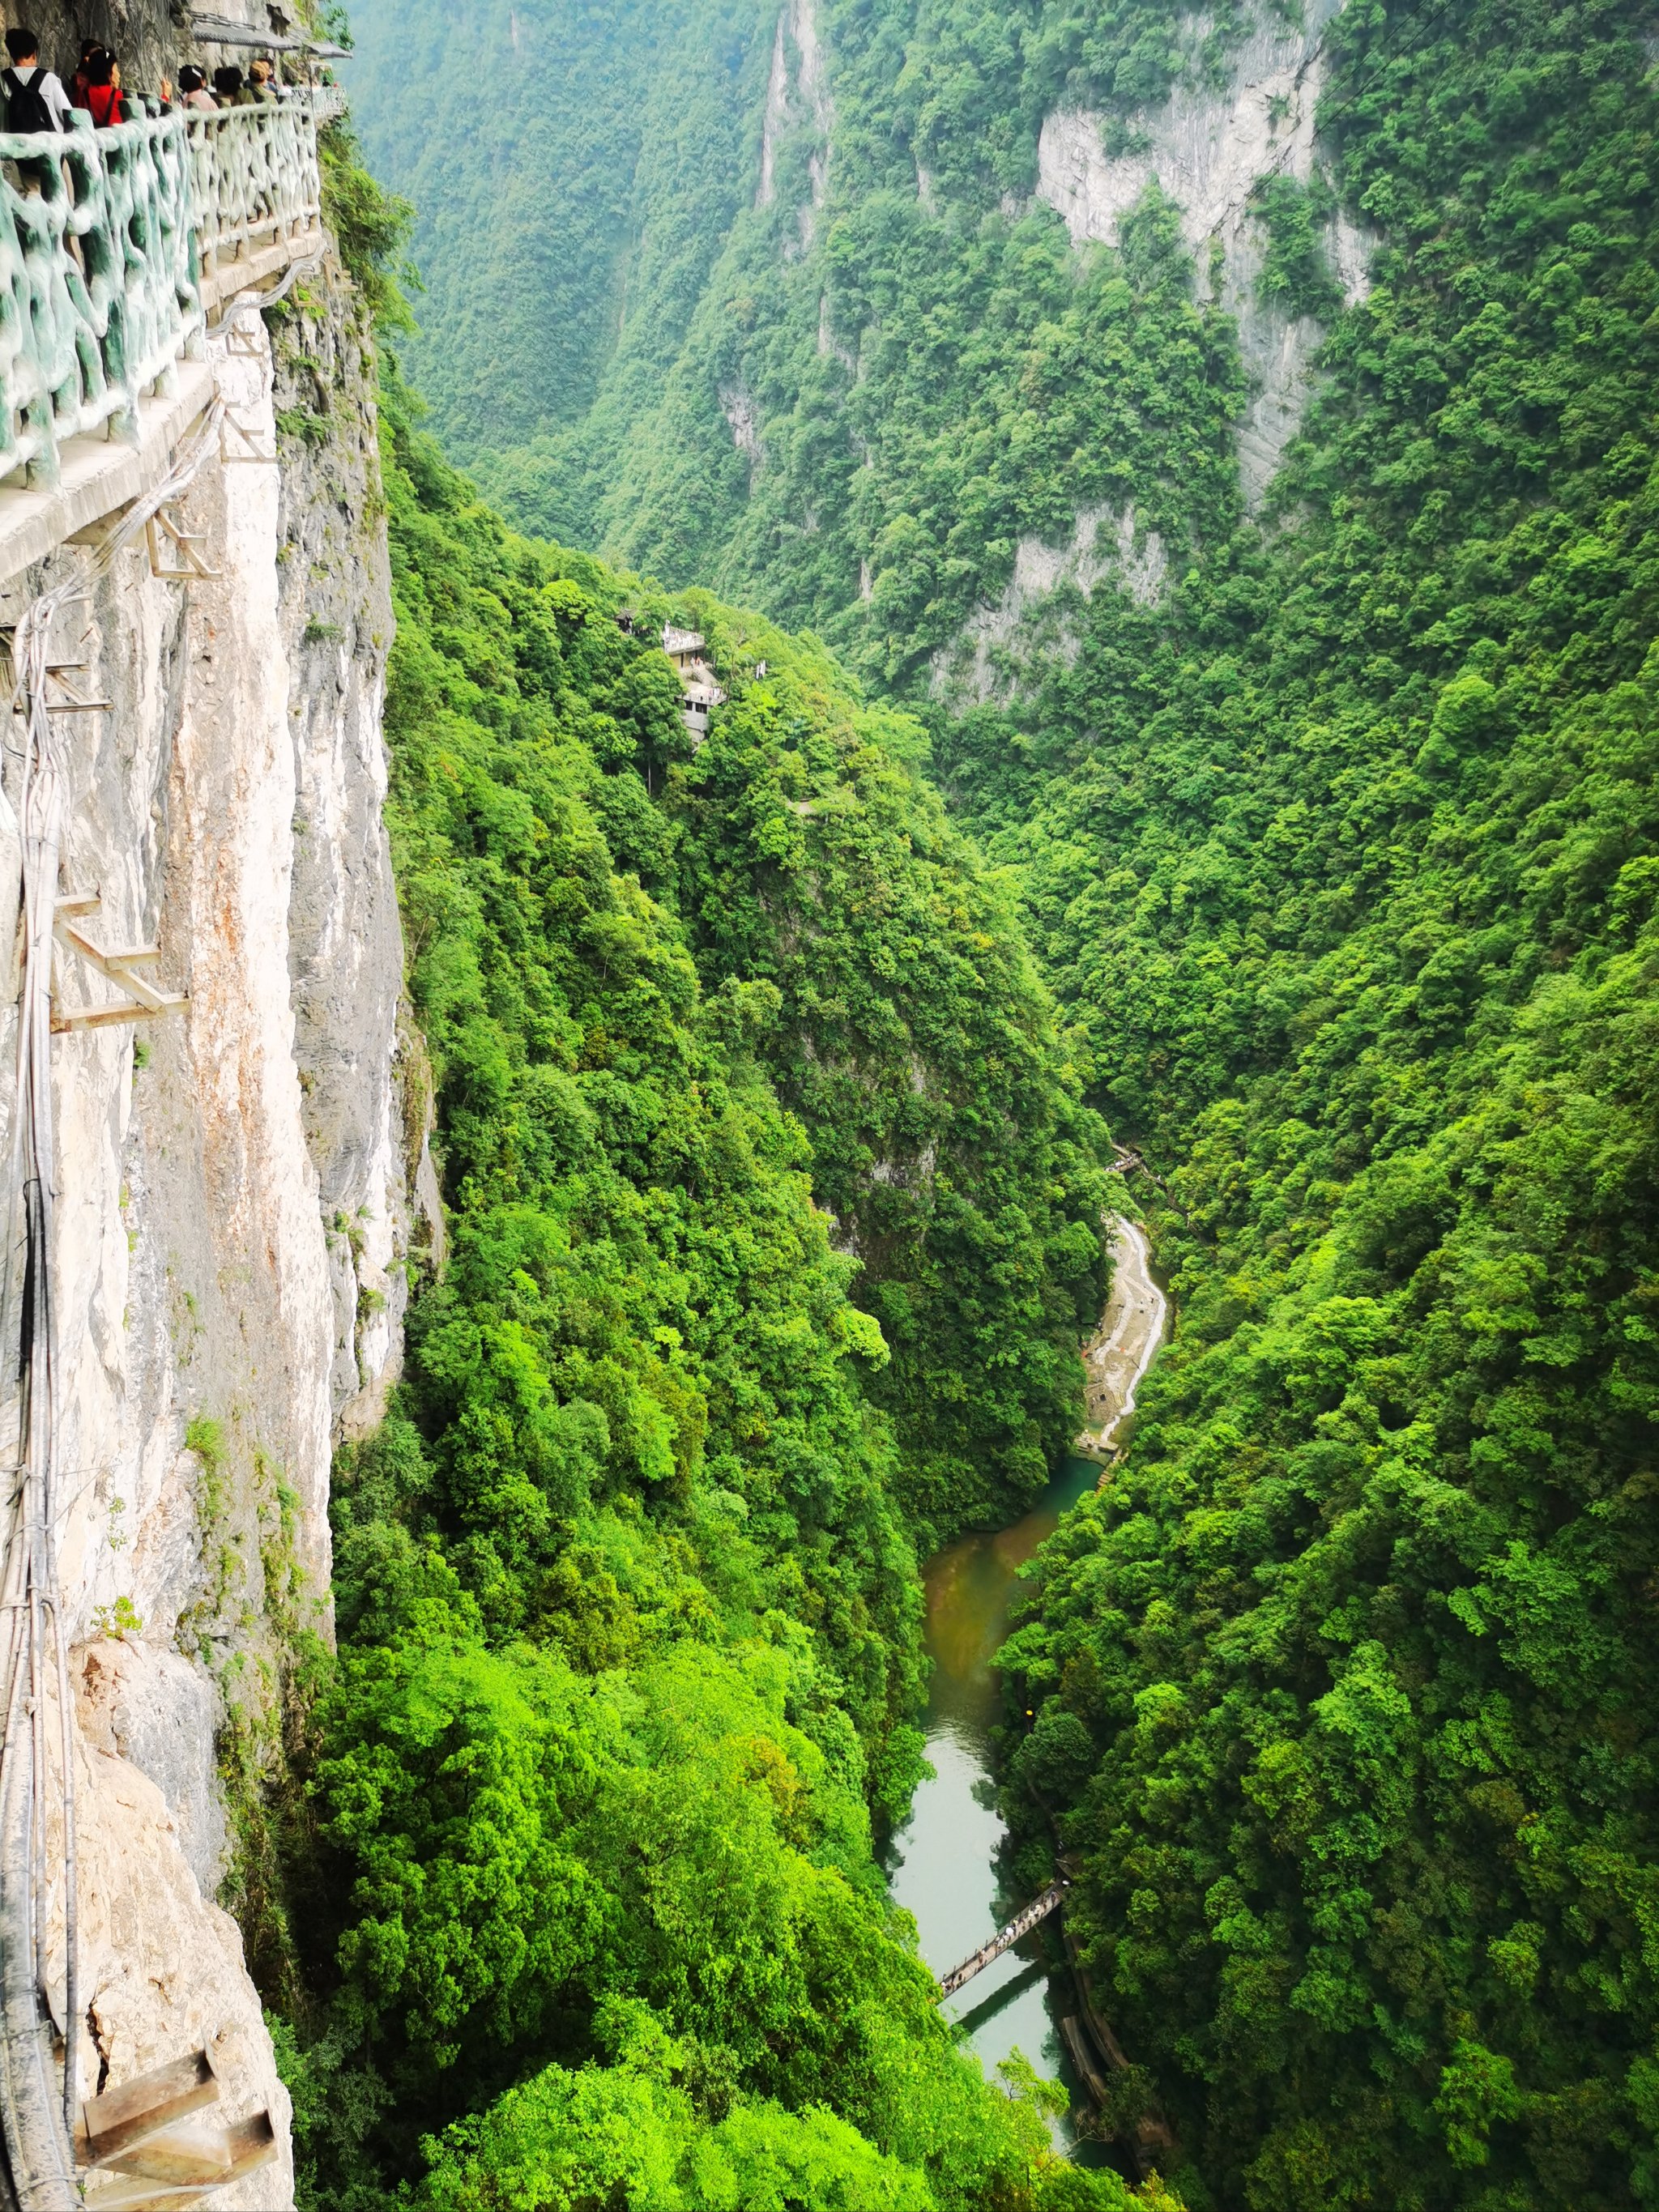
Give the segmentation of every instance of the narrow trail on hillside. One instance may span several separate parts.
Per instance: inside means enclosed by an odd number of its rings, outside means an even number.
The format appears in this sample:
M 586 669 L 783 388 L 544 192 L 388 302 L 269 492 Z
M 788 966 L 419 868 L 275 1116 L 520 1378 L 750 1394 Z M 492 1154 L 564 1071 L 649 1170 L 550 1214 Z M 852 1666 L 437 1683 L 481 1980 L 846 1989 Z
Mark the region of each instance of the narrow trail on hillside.
M 1169 1303 L 1152 1276 L 1150 1246 L 1144 1230 L 1126 1216 L 1110 1216 L 1108 1224 L 1114 1252 L 1114 1277 L 1098 1327 L 1085 1347 L 1086 1424 L 1076 1440 L 1075 1449 L 1080 1456 L 1106 1459 L 1115 1455 L 1118 1431 L 1134 1409 L 1139 1387 L 1165 1336 Z

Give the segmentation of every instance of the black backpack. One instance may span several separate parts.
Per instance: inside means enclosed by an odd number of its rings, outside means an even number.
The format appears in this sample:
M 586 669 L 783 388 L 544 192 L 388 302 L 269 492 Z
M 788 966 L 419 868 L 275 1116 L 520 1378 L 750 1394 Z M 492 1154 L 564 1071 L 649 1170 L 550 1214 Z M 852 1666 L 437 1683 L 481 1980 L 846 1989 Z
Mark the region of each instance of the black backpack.
M 44 72 L 37 67 L 29 83 L 23 83 L 14 69 L 8 68 L 0 73 L 0 83 L 3 83 L 6 94 L 6 127 L 9 132 L 33 134 L 52 131 L 58 127 L 40 88 L 44 79 Z

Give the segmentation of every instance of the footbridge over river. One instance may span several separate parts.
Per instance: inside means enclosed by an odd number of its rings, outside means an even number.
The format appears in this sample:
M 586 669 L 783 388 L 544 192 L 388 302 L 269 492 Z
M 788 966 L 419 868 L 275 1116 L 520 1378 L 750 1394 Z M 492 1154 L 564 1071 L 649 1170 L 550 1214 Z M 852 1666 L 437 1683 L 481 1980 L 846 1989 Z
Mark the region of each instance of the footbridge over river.
M 60 881 L 76 717 L 104 710 L 70 680 L 76 663 L 54 657 L 53 627 L 128 548 L 148 539 L 151 574 L 184 589 L 209 573 L 168 507 L 198 471 L 237 461 L 275 466 L 276 453 L 246 437 L 216 384 L 243 319 L 273 300 L 324 247 L 317 129 L 341 107 L 337 91 L 308 89 L 259 106 L 210 112 L 146 111 L 117 126 L 34 137 L 0 135 L 0 584 L 66 548 L 52 587 L 27 603 L 10 632 L 9 769 L 21 853 L 20 1001 L 9 1163 L 0 1172 L 0 1356 L 21 1379 L 17 1442 L 0 1524 L 0 2207 L 6 2212 L 135 2211 L 198 2204 L 272 2158 L 275 2130 L 265 2111 L 217 2125 L 218 2083 L 207 2051 L 182 2051 L 159 2069 L 85 2093 L 72 2056 L 87 1999 L 77 1981 L 77 1863 L 71 1699 L 56 1547 L 73 1471 L 60 1465 L 58 1256 L 52 1226 L 59 1172 L 53 1129 L 55 1042 L 69 1031 L 176 1015 L 186 1001 L 154 980 L 155 946 L 104 945 L 95 892 Z M 101 978 L 102 1004 L 58 994 L 64 964 Z
M 951 1996 L 1003 1954 L 1062 1904 L 1067 1884 L 1061 1881 L 1050 1886 L 970 1956 L 939 1979 L 940 1997 Z

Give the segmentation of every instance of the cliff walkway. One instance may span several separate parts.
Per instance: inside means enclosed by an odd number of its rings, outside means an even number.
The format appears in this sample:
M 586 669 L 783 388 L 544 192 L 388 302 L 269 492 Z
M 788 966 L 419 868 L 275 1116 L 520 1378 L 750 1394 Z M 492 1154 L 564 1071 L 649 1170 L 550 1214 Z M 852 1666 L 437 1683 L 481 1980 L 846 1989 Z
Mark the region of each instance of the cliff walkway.
M 17 1442 L 0 1521 L 0 2212 L 143 2212 L 199 2204 L 273 2158 L 275 2130 L 264 2111 L 222 2125 L 211 2057 L 203 2050 L 83 2098 L 74 2057 L 86 2000 L 79 1987 L 72 1698 L 56 1546 L 63 1515 L 54 1208 L 58 1194 L 52 1038 L 63 1031 L 175 1014 L 186 1002 L 153 981 L 155 946 L 103 947 L 94 893 L 65 896 L 60 880 L 69 793 L 64 718 L 101 708 L 72 691 L 51 644 L 54 623 L 142 533 L 149 537 L 152 574 L 185 584 L 207 574 L 167 506 L 215 459 L 274 463 L 270 452 L 231 449 L 237 423 L 217 393 L 208 345 L 249 304 L 272 298 L 323 246 L 317 126 L 341 105 L 337 93 L 312 91 L 264 106 L 199 114 L 150 112 L 118 126 L 47 137 L 0 136 L 0 582 L 85 532 L 94 538 L 64 578 L 26 606 L 10 634 L 12 780 L 21 849 L 20 1001 L 7 1175 L 0 1192 L 0 1355 L 21 1382 Z M 123 994 L 89 1010 L 65 1012 L 54 992 L 54 961 L 73 955 Z
M 343 94 L 328 88 L 290 91 L 277 103 L 210 112 L 158 112 L 100 131 L 77 112 L 78 129 L 52 138 L 0 133 L 0 581 L 147 490 L 165 474 L 179 442 L 214 397 L 204 341 L 210 317 L 234 295 L 267 282 L 322 250 L 317 126 L 342 110 Z

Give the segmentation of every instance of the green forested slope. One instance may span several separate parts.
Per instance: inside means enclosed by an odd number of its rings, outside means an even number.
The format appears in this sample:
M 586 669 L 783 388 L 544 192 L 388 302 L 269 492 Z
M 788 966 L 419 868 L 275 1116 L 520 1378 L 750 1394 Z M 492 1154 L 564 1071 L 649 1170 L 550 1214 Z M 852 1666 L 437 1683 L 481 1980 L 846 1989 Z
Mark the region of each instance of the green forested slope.
M 356 58 L 347 71 L 356 121 L 377 175 L 411 199 L 417 216 L 411 246 L 427 290 L 416 301 L 424 332 L 408 346 L 410 366 L 449 447 L 472 464 L 586 415 L 609 369 L 640 405 L 677 355 L 725 230 L 751 185 L 767 55 L 755 47 L 755 10 L 743 0 L 592 6 L 577 0 L 492 0 L 477 9 L 369 7 L 352 15 Z M 627 333 L 626 361 L 616 363 L 619 332 Z
M 938 781 L 1018 884 L 1093 1099 L 1174 1185 L 1155 1221 L 1179 1316 L 1125 1465 L 1048 1547 L 1009 1661 L 1035 1726 L 1006 1746 L 1023 1872 L 1036 1881 L 1061 1841 L 1083 1864 L 1070 1911 L 1105 2008 L 1182 2136 L 1188 2201 L 1232 2207 L 1575 2212 L 1659 2202 L 1659 1790 L 1654 1726 L 1656 999 L 1656 124 L 1650 15 L 1634 5 L 1463 0 L 1441 9 L 1354 0 L 1329 35 L 1323 146 L 1333 193 L 1374 238 L 1370 298 L 1340 314 L 1299 194 L 1264 182 L 1268 283 L 1332 315 L 1322 397 L 1263 511 L 1245 512 L 1232 447 L 1247 383 L 1230 319 L 1200 302 L 1173 210 L 1149 194 L 1113 249 L 1074 255 L 1048 210 L 1023 210 L 1040 117 L 1062 97 L 1121 110 L 1168 84 L 1179 44 L 1170 9 L 826 4 L 819 10 L 836 114 L 827 198 L 799 249 L 812 126 L 797 129 L 791 190 L 733 216 L 671 372 L 625 394 L 604 374 L 586 417 L 491 465 L 525 513 L 563 516 L 680 576 L 736 579 L 771 608 L 807 617 L 928 723 Z M 1022 685 L 959 717 L 924 696 L 929 656 L 1007 579 L 1023 532 L 1060 544 L 1082 504 L 1128 505 L 1167 556 L 1158 592 L 1073 594 L 1061 653 L 1031 635 Z M 748 395 L 764 457 L 752 474 L 725 423 L 720 390 Z
M 1014 724 L 988 712 L 952 738 L 956 787 L 1019 853 L 1050 970 L 1087 1023 L 1116 1119 L 1145 1138 L 1186 1211 L 1159 1223 L 1182 1319 L 1124 1469 L 1051 1546 L 1009 1662 L 1040 1717 L 1012 1759 L 1035 1867 L 1052 1848 L 1048 1810 L 1088 1868 L 1076 1913 L 1121 2032 L 1156 2083 L 1217 2202 L 1258 2206 L 1607 2207 L 1655 2201 L 1656 1881 L 1655 1362 L 1656 777 L 1654 94 L 1635 18 L 1619 10 L 1467 8 L 1348 112 L 1337 141 L 1346 191 L 1387 222 L 1376 289 L 1330 345 L 1330 393 L 1280 490 L 1280 534 L 1241 533 L 1149 611 L 1097 592 L 1079 658 Z
M 823 81 L 814 88 L 791 28 L 782 40 L 788 100 L 774 119 L 774 197 L 757 205 L 778 7 L 769 0 L 680 0 L 653 32 L 605 36 L 564 0 L 537 0 L 505 10 L 455 20 L 431 1 L 362 0 L 352 94 L 378 173 L 421 205 L 426 341 L 416 356 L 444 434 L 524 525 L 616 553 L 677 583 L 714 586 L 806 623 L 884 679 L 914 678 L 981 597 L 1001 592 L 1022 532 L 1064 533 L 1079 501 L 1133 499 L 1173 547 L 1225 526 L 1237 510 L 1230 422 L 1244 390 L 1223 317 L 1194 306 L 1168 210 L 1132 223 L 1123 247 L 1076 263 L 1060 217 L 1031 198 L 1041 119 L 1061 99 L 1127 108 L 1212 66 L 1224 40 L 1195 49 L 1158 0 L 1079 9 L 1052 0 L 1010 10 L 976 0 L 815 0 Z M 460 139 L 447 129 L 457 79 L 472 83 L 479 111 Z M 817 209 L 810 164 L 826 143 L 818 109 L 834 120 L 827 178 Z M 601 210 L 627 208 L 611 252 L 591 251 Z M 406 78 L 402 55 L 443 55 L 443 75 Z M 731 422 L 748 409 L 759 452 L 739 451 Z M 637 105 L 619 100 L 650 55 Z
M 631 179 L 660 29 L 672 33 L 675 10 L 625 4 L 604 10 L 565 3 L 528 11 L 507 4 L 486 9 L 366 11 L 352 19 L 359 59 L 349 70 L 355 116 L 379 173 L 411 198 L 418 217 L 414 242 L 427 289 L 420 309 L 440 342 L 410 345 L 411 363 L 453 449 L 471 455 L 481 440 L 515 440 L 578 415 L 592 398 L 623 304 L 621 258 L 628 239 Z
M 994 1525 L 1036 1492 L 1079 1418 L 1078 1343 L 1100 1310 L 1103 1128 L 1077 1101 L 1077 1081 L 1013 915 L 1012 886 L 979 866 L 913 767 L 922 734 L 906 715 L 854 707 L 831 661 L 752 617 L 734 618 L 702 594 L 682 599 L 738 690 L 695 761 L 664 792 L 662 869 L 706 986 L 741 995 L 754 1051 L 811 1137 L 813 1189 L 861 1264 L 851 1295 L 878 1320 L 892 1357 L 866 1388 L 892 1415 L 902 1455 L 895 1489 L 924 1548 L 962 1526 Z M 769 673 L 744 685 L 738 672 L 758 662 Z
M 342 1455 L 335 1481 L 337 1656 L 318 1654 L 295 1753 L 309 1792 L 284 1829 L 285 1915 L 272 1888 L 255 1936 L 295 2104 L 301 2203 L 333 2212 L 629 2203 L 676 2212 L 1127 2207 L 1114 2179 L 1079 2177 L 1051 2154 L 1037 2082 L 1005 2097 L 955 2045 L 875 1863 L 872 1831 L 901 1811 L 918 1770 L 919 1591 L 908 1497 L 965 1468 L 973 1510 L 1006 1510 L 1078 1417 L 1071 1343 L 1100 1285 L 1094 1134 L 1000 894 L 885 742 L 915 749 L 913 726 L 863 707 L 819 650 L 699 601 L 734 690 L 720 735 L 693 757 L 671 665 L 612 610 L 667 603 L 584 558 L 513 538 L 416 431 L 394 377 L 382 422 L 398 629 L 386 707 L 392 829 L 416 1012 L 431 1056 L 451 1249 L 410 1305 L 405 1378 L 380 1433 Z M 330 206 L 356 264 L 392 232 L 337 138 Z M 863 1296 L 893 1301 L 894 1345 L 855 1304 L 849 1224 L 876 1249 Z M 1002 1372 L 987 1382 L 964 1316 L 936 1326 L 930 1305 L 975 1302 Z M 813 1130 L 821 1132 L 844 1220 L 815 1203 Z M 933 1170 L 883 1182 L 871 1170 L 933 1144 Z

